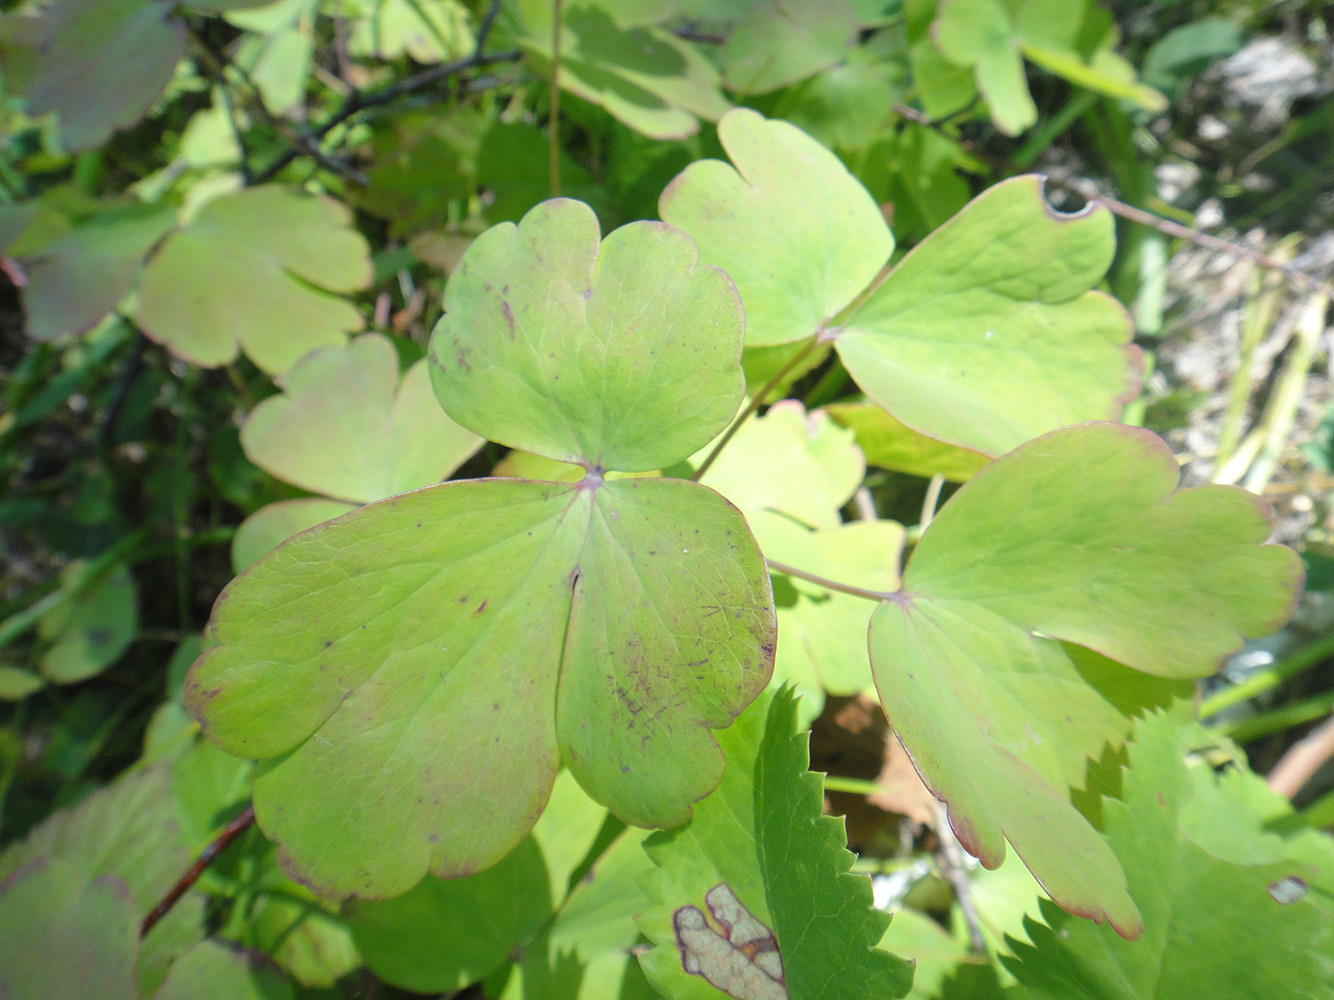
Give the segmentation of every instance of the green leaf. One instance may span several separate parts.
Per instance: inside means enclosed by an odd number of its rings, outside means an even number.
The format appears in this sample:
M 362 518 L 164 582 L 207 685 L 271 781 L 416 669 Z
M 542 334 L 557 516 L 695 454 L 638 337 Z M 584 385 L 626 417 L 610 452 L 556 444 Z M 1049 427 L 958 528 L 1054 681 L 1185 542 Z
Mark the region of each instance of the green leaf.
M 90 880 L 71 865 L 58 859 L 39 858 L 10 873 L 0 884 L 0 996 L 14 1000 L 136 1000 L 135 967 L 138 930 L 133 902 L 124 884 L 113 878 Z
M 1145 933 L 1133 945 L 1092 924 L 1071 921 L 1053 907 L 1042 906 L 1044 924 L 1029 919 L 1024 927 L 1033 945 L 1011 940 L 1016 959 L 1006 963 L 1025 987 L 1018 996 L 1067 1000 L 1151 1000 L 1191 996 L 1297 998 L 1328 995 L 1334 987 L 1334 916 L 1329 911 L 1329 896 L 1311 892 L 1286 902 L 1279 889 L 1287 879 L 1313 880 L 1311 860 L 1300 847 L 1286 850 L 1256 815 L 1238 825 L 1219 821 L 1246 816 L 1252 795 L 1241 784 L 1260 784 L 1252 774 L 1206 793 L 1227 810 L 1210 823 L 1229 827 L 1230 856 L 1220 857 L 1191 840 L 1186 816 L 1198 795 L 1216 782 L 1210 768 L 1186 769 L 1181 758 L 1195 744 L 1212 739 L 1199 727 L 1181 726 L 1161 712 L 1139 722 L 1124 779 L 1123 800 L 1104 803 L 1105 836 L 1120 860 L 1145 919 Z M 1323 842 L 1320 861 L 1329 864 L 1329 838 L 1318 835 Z
M 851 860 L 839 820 L 821 816 L 822 781 L 808 771 L 807 736 L 796 732 L 794 701 L 788 692 L 758 698 L 719 738 L 729 765 L 716 792 L 699 804 L 688 826 L 652 836 L 645 846 L 657 869 L 644 878 L 644 888 L 655 905 L 644 913 L 640 925 L 656 947 L 640 959 L 648 978 L 662 994 L 686 1000 L 716 1000 L 725 993 L 748 1000 L 904 996 L 911 984 L 911 966 L 876 947 L 889 918 L 872 908 L 869 879 L 848 873 Z
M 859 298 L 879 275 L 893 242 L 871 197 L 832 154 L 792 126 L 739 108 L 719 122 L 720 136 L 737 168 L 713 160 L 693 164 L 667 187 L 659 213 L 699 241 L 702 258 L 725 269 L 735 281 L 748 317 L 750 344 L 778 344 L 816 335 L 833 340 L 844 366 L 873 400 L 918 434 L 993 457 L 1060 425 L 1119 416 L 1123 403 L 1137 393 L 1142 363 L 1125 310 L 1110 296 L 1088 290 L 1104 275 L 1114 250 L 1111 214 L 1101 207 L 1065 217 L 1054 213 L 1041 198 L 1040 177 L 1007 180 L 985 192 L 909 253 L 863 303 Z
M 52 340 L 86 332 L 112 310 L 132 285 L 146 254 L 171 226 L 174 218 L 166 206 L 131 204 L 111 207 L 59 238 L 19 258 L 28 279 L 23 291 L 28 335 L 37 340 Z
M 659 204 L 660 217 L 690 234 L 700 246 L 701 259 L 722 267 L 735 283 L 745 308 L 748 346 L 769 346 L 802 340 L 824 330 L 827 323 L 865 289 L 887 261 L 894 242 L 877 205 L 835 155 L 786 122 L 767 119 L 750 109 L 735 109 L 718 122 L 719 138 L 735 166 L 714 159 L 694 162 L 665 189 Z
M 961 482 L 968 480 L 988 463 L 987 457 L 971 451 L 946 444 L 920 434 L 898 421 L 879 406 L 867 403 L 837 403 L 824 408 L 834 421 L 852 431 L 869 464 L 924 477 L 939 475 L 950 481 Z
M 287 894 L 271 893 L 262 896 L 253 911 L 248 929 L 248 939 L 302 985 L 320 988 L 331 988 L 338 980 L 361 967 L 363 963 L 346 925 L 313 899 L 307 900 L 293 892 L 300 888 L 288 882 Z
M 0 664 L 0 700 L 15 701 L 21 700 L 44 686 L 44 680 L 36 673 L 6 664 Z
M 735 415 L 743 390 L 739 361 L 743 320 L 734 288 L 719 270 L 698 265 L 696 247 L 680 232 L 658 223 L 631 223 L 600 241 L 596 216 L 582 203 L 558 198 L 535 207 L 518 225 L 496 225 L 474 241 L 447 287 L 444 316 L 431 338 L 432 381 L 442 405 L 458 423 L 491 440 L 596 470 L 646 471 L 667 466 L 709 441 Z
M 12 873 L 20 866 L 42 858 L 52 858 L 72 868 L 85 885 L 115 880 L 128 888 L 133 926 L 161 899 L 192 862 L 182 837 L 170 785 L 170 769 L 164 764 L 125 773 L 112 784 L 97 791 L 75 807 L 53 813 L 22 841 L 11 845 L 0 857 L 0 877 Z M 155 988 L 172 960 L 199 939 L 203 897 L 192 893 L 183 898 L 142 943 L 138 968 L 140 987 L 148 992 Z
M 995 457 L 1051 429 L 1084 421 L 1119 417 L 1123 404 L 1138 393 L 1142 358 L 1131 344 L 1132 324 L 1123 307 L 1107 294 L 1089 290 L 1105 274 L 1114 250 L 1112 215 L 1103 207 L 1089 208 L 1070 216 L 1051 211 L 1041 195 L 1041 177 L 1024 175 L 990 187 L 903 258 L 866 303 L 837 334 L 836 348 L 847 370 L 872 399 L 908 427 L 937 440 Z
M 723 763 L 708 730 L 725 725 L 767 681 L 773 658 L 773 618 L 764 564 L 739 514 L 710 490 L 673 479 L 630 479 L 600 484 L 588 479 L 573 485 L 492 480 L 444 484 L 373 504 L 295 537 L 231 585 L 219 600 L 212 628 L 219 645 L 198 661 L 189 678 L 186 703 L 211 738 L 235 755 L 274 759 L 255 781 L 255 805 L 261 829 L 281 843 L 286 864 L 322 895 L 389 896 L 407 890 L 427 869 L 446 877 L 492 865 L 519 841 L 543 808 L 561 756 L 588 792 L 627 821 L 649 826 L 678 824 L 717 781 Z M 386 852 L 380 830 L 394 829 L 397 849 Z M 448 767 L 439 766 L 441 746 L 451 747 Z
M 787 0 L 753 5 L 734 25 L 720 53 L 725 83 L 729 89 L 748 94 L 761 94 L 795 83 L 833 66 L 854 43 L 859 26 L 857 11 L 845 0 Z
M 469 55 L 476 45 L 468 23 L 468 11 L 455 0 L 436 0 L 427 4 L 417 0 L 355 0 L 349 50 L 354 55 L 392 59 L 406 54 L 419 63 L 427 64 L 451 61 Z
M 96 676 L 117 660 L 132 642 L 138 628 L 136 589 L 128 569 L 122 564 L 45 615 L 39 623 L 39 636 L 51 644 L 42 656 L 39 664 L 42 675 L 54 684 L 71 684 Z M 62 581 L 67 588 L 84 578 L 87 563 L 73 562 L 62 571 Z
M 243 572 L 283 541 L 302 531 L 355 509 L 353 504 L 319 498 L 304 498 L 268 504 L 248 517 L 238 527 L 232 541 L 231 555 L 233 569 L 238 573 Z
M 999 0 L 942 0 L 931 34 L 940 51 L 955 64 L 973 67 L 978 88 L 985 96 L 996 126 L 1007 135 L 1017 135 L 1037 122 L 1037 110 L 1028 89 L 1023 62 L 1024 57 L 1075 84 L 1110 97 L 1131 100 L 1147 111 L 1159 112 L 1167 106 L 1163 94 L 1136 82 L 1133 67 L 1112 51 L 1118 39 L 1108 14 L 1086 0 L 1023 0 L 1022 4 Z
M 7 89 L 26 98 L 26 112 L 34 118 L 55 111 L 60 141 L 71 152 L 99 147 L 116 131 L 137 123 L 163 92 L 185 51 L 185 29 L 172 15 L 172 3 L 161 0 L 57 0 L 47 6 L 6 15 L 0 22 L 0 57 L 4 63 Z
M 280 973 L 256 954 L 239 950 L 215 941 L 204 941 L 197 945 L 174 965 L 152 1000 L 292 1000 L 294 993 L 291 986 Z
M 267 185 L 221 196 L 205 204 L 188 226 L 171 234 L 145 268 L 136 317 L 146 333 L 183 359 L 210 368 L 231 362 L 241 348 L 260 368 L 272 373 L 283 371 L 313 348 L 343 343 L 346 332 L 358 330 L 364 322 L 352 304 L 330 292 L 348 293 L 367 286 L 372 274 L 366 243 L 349 225 L 346 208 L 327 198 L 306 196 L 285 188 Z
M 1209 674 L 1246 636 L 1268 633 L 1288 615 L 1301 577 L 1300 561 L 1290 549 L 1263 544 L 1270 528 L 1257 499 L 1235 488 L 1201 487 L 1174 492 L 1179 473 L 1167 447 L 1150 432 L 1112 424 L 1087 424 L 1048 434 L 987 467 L 956 493 L 923 535 L 896 598 L 880 605 L 871 620 L 871 665 L 888 716 L 927 784 L 949 804 L 951 825 L 966 848 L 991 868 L 1000 863 L 1008 839 L 1054 900 L 1073 912 L 1109 921 L 1122 933 L 1133 937 L 1143 926 L 1114 854 L 1068 799 L 1068 789 L 1083 782 L 1086 759 L 1123 740 L 1132 713 L 1182 692 L 1165 679 Z
M 650 25 L 619 25 L 606 9 L 594 2 L 563 4 L 559 81 L 563 88 L 602 108 L 628 126 L 654 139 L 682 139 L 698 131 L 698 119 L 717 120 L 730 106 L 719 90 L 718 74 L 712 63 L 697 50 L 668 31 Z M 552 5 L 543 0 L 522 0 L 515 5 L 521 25 L 519 40 L 539 77 L 551 77 L 553 23 Z
M 249 460 L 273 475 L 309 491 L 360 504 L 441 481 L 480 447 L 481 439 L 457 426 L 442 412 L 432 393 L 425 360 L 413 365 L 399 382 L 398 355 L 387 337 L 369 333 L 347 344 L 313 351 L 277 380 L 285 391 L 260 403 L 241 425 L 240 442 Z

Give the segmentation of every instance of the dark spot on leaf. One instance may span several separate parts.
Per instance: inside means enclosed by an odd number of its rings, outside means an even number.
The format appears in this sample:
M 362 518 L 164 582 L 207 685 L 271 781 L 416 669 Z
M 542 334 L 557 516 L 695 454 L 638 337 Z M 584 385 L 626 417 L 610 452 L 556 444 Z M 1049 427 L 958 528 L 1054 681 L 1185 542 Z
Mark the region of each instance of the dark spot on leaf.
M 593 292 L 591 287 L 586 287 L 583 292 L 583 296 L 586 300 L 591 299 Z
M 626 765 L 621 765 L 620 769 L 622 774 L 629 774 L 629 767 Z
M 485 610 L 487 603 L 487 599 L 484 599 L 475 611 L 473 616 L 481 614 Z
M 502 314 L 509 330 L 510 340 L 514 339 L 516 324 L 512 309 L 507 301 L 502 301 Z
M 326 649 L 331 647 L 333 644 L 333 640 L 329 639 L 324 639 L 324 645 Z
M 1161 791 L 1157 793 L 1157 799 L 1160 806 L 1165 807 L 1167 805 L 1164 794 Z
M 90 642 L 94 645 L 103 645 L 109 642 L 111 636 L 109 627 L 95 627 L 88 630 L 87 636 Z

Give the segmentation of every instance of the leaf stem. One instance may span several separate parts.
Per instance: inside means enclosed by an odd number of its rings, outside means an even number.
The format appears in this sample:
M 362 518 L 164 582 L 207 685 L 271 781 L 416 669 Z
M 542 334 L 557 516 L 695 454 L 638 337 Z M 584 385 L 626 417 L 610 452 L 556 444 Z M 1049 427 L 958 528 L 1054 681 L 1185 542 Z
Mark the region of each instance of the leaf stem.
M 204 848 L 199 857 L 143 920 L 140 929 L 140 938 L 144 937 L 170 910 L 198 880 L 204 872 L 220 853 L 253 824 L 255 818 L 252 804 L 226 825 L 217 838 Z
M 771 559 L 765 559 L 771 572 L 775 572 L 805 580 L 829 590 L 843 593 L 880 603 L 895 597 L 895 592 L 883 592 L 866 589 L 826 578 Z
M 562 23 L 562 0 L 554 0 L 553 7 L 552 51 L 552 63 L 550 83 L 550 101 L 548 137 L 549 177 L 552 198 L 558 197 L 560 193 L 559 107 L 560 95 L 559 79 L 561 59 Z
M 701 465 L 691 477 L 690 481 L 698 482 L 710 467 L 744 422 L 763 405 L 765 398 L 781 383 L 782 379 L 815 349 L 819 339 L 813 336 L 806 344 L 803 349 L 798 352 L 771 377 L 752 398 L 750 402 L 738 416 Z
M 1243 744 L 1286 729 L 1319 719 L 1328 714 L 1334 706 L 1334 692 L 1327 691 L 1315 696 L 1221 726 L 1221 732 L 1238 744 Z
M 1308 645 L 1266 669 L 1256 673 L 1241 682 L 1223 689 L 1204 699 L 1199 707 L 1199 718 L 1204 719 L 1247 701 L 1276 687 L 1284 681 L 1307 669 L 1315 666 L 1334 654 L 1334 633 Z

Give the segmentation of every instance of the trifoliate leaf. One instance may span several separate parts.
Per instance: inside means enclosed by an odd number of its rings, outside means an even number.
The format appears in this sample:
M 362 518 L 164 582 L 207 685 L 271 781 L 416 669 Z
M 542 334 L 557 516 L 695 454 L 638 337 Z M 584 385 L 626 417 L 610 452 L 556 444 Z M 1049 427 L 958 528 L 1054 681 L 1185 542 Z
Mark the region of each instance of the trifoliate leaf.
M 764 562 L 739 512 L 706 486 L 664 478 L 604 479 L 602 467 L 649 469 L 683 460 L 733 416 L 740 393 L 740 315 L 726 277 L 695 265 L 693 246 L 680 233 L 657 224 L 635 224 L 608 237 L 599 261 L 597 229 L 588 208 L 557 201 L 539 207 L 518 227 L 501 225 L 473 243 L 447 293 L 448 313 L 432 340 L 438 391 L 460 422 L 509 444 L 542 444 L 550 457 L 569 457 L 589 472 L 574 484 L 495 479 L 444 484 L 369 505 L 291 539 L 233 583 L 219 599 L 211 628 L 217 644 L 190 671 L 186 703 L 211 739 L 235 755 L 268 759 L 255 782 L 256 818 L 291 873 L 322 895 L 379 898 L 402 894 L 428 871 L 448 878 L 492 865 L 517 844 L 542 812 L 560 759 L 590 795 L 626 822 L 649 827 L 680 824 L 720 778 L 723 759 L 709 730 L 726 726 L 765 684 L 772 670 L 775 624 Z M 681 412 L 692 391 L 701 392 L 700 412 Z M 385 851 L 383 830 L 394 830 L 395 850 Z
M 1252 854 L 1253 862 L 1216 857 L 1192 841 L 1183 829 L 1184 814 L 1200 789 L 1215 779 L 1202 767 L 1189 774 L 1181 759 L 1194 741 L 1208 741 L 1209 735 L 1197 727 L 1181 727 L 1161 712 L 1139 722 L 1124 779 L 1123 800 L 1104 803 L 1106 839 L 1119 858 L 1144 917 L 1145 933 L 1131 944 L 1101 928 L 1070 920 L 1054 907 L 1042 906 L 1042 922 L 1027 920 L 1025 928 L 1032 945 L 1010 941 L 1017 959 L 1006 963 L 1024 986 L 1018 996 L 1072 1000 L 1153 1000 L 1193 996 L 1290 998 L 1300 1000 L 1334 992 L 1334 918 L 1329 911 L 1329 897 L 1307 892 L 1292 900 L 1275 890 L 1287 880 L 1306 882 L 1312 877 L 1309 861 L 1298 851 L 1274 853 L 1259 818 L 1230 831 L 1237 855 Z M 1246 810 L 1235 784 L 1222 795 L 1232 800 L 1228 813 Z
M 875 203 L 832 153 L 786 122 L 767 120 L 753 111 L 738 109 L 719 122 L 719 134 L 736 167 L 716 161 L 695 162 L 669 185 L 660 202 L 660 214 L 699 241 L 702 258 L 732 275 L 745 306 L 751 345 L 784 343 L 816 335 L 832 340 L 846 368 L 873 400 L 919 434 L 992 457 L 1046 431 L 1085 420 L 1114 418 L 1138 389 L 1141 361 L 1126 312 L 1109 296 L 1088 290 L 1104 275 L 1114 250 L 1111 214 L 1100 207 L 1069 216 L 1056 215 L 1042 200 L 1039 177 L 1018 177 L 986 191 L 902 259 L 879 286 L 847 316 L 839 316 L 872 286 L 893 244 Z
M 477 450 L 482 440 L 452 422 L 440 409 L 433 395 L 425 361 L 418 362 L 399 380 L 398 356 L 387 337 L 369 333 L 347 344 L 313 351 L 277 380 L 285 391 L 260 403 L 241 425 L 240 442 L 249 460 L 282 480 L 328 497 L 360 504 L 438 482 Z
M 557 198 L 535 207 L 517 226 L 501 223 L 474 241 L 446 289 L 445 314 L 431 340 L 432 381 L 442 405 L 458 423 L 489 439 L 589 468 L 639 471 L 663 468 L 709 441 L 735 415 L 743 389 L 739 360 L 742 315 L 732 282 L 715 268 L 698 265 L 695 245 L 679 231 L 656 223 L 631 223 L 600 241 L 596 217 L 585 204 Z
M 40 857 L 11 872 L 0 884 L 0 996 L 17 1000 L 135 1000 L 139 995 L 135 979 L 138 928 L 134 904 L 123 882 L 109 877 L 92 880 L 64 860 Z
M 55 111 L 61 143 L 70 151 L 89 150 L 104 143 L 113 132 L 138 122 L 163 92 L 185 51 L 185 29 L 172 15 L 173 4 L 164 0 L 58 0 L 33 12 L 11 13 L 0 20 L 0 58 L 4 61 L 7 90 L 26 98 L 26 113 L 34 118 Z
M 602 5 L 578 2 L 563 5 L 559 78 L 560 86 L 603 109 L 630 127 L 654 139 L 681 139 L 697 132 L 699 118 L 714 121 L 731 107 L 720 91 L 718 72 L 708 58 L 670 32 L 650 25 L 625 26 L 617 23 Z M 516 5 L 522 26 L 519 39 L 537 74 L 545 79 L 551 75 L 553 26 L 552 6 L 544 0 L 524 0 Z
M 366 242 L 348 224 L 347 210 L 327 198 L 307 196 L 281 187 L 265 185 L 222 196 L 205 204 L 188 226 L 170 235 L 144 270 L 137 315 L 144 332 L 182 358 L 208 368 L 229 363 L 241 349 L 267 372 L 283 372 L 311 349 L 343 343 L 346 333 L 361 328 L 364 320 L 351 304 L 334 294 L 354 291 L 369 283 L 371 272 Z
M 1203 486 L 1174 493 L 1179 473 L 1167 447 L 1148 431 L 1111 424 L 1087 424 L 1050 433 L 987 467 L 959 490 L 926 531 L 906 571 L 901 592 L 874 612 L 870 635 L 871 666 L 888 716 L 926 783 L 949 804 L 951 825 L 966 848 L 991 868 L 1000 863 L 1008 840 L 1055 901 L 1073 912 L 1108 921 L 1129 937 L 1143 927 L 1114 854 L 1069 800 L 1068 789 L 1084 781 L 1086 759 L 1123 740 L 1131 715 L 1145 706 L 1165 702 L 1179 687 L 1147 675 L 1179 679 L 1210 673 L 1246 636 L 1270 632 L 1289 612 L 1301 575 L 1300 560 L 1289 549 L 1261 544 L 1269 533 L 1265 513 L 1253 496 L 1236 489 Z
M 649 979 L 662 994 L 687 1000 L 716 1000 L 724 994 L 743 1000 L 808 1000 L 857 996 L 902 997 L 910 988 L 911 966 L 876 946 L 889 918 L 872 907 L 870 880 L 847 872 L 851 862 L 840 820 L 821 816 L 821 781 L 808 771 L 807 735 L 796 732 L 794 700 L 788 691 L 763 695 L 718 737 L 728 760 L 722 783 L 710 797 L 697 805 L 692 821 L 683 828 L 653 835 L 645 846 L 656 867 L 642 882 L 654 905 L 642 915 L 641 927 L 656 947 L 640 959 Z
M 749 109 L 735 109 L 718 122 L 719 137 L 735 166 L 714 159 L 694 162 L 664 189 L 659 205 L 660 217 L 690 234 L 699 243 L 702 260 L 722 267 L 736 284 L 745 308 L 748 347 L 784 344 L 813 336 L 867 287 L 887 261 L 894 242 L 876 203 L 836 156 L 789 123 L 769 120 Z

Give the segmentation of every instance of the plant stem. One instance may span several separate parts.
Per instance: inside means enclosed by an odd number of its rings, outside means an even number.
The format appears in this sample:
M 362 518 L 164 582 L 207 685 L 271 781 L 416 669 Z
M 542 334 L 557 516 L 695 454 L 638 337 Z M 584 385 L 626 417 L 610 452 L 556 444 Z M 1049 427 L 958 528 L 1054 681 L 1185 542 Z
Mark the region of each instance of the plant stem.
M 252 805 L 247 807 L 224 828 L 215 840 L 205 847 L 196 861 L 149 913 L 144 919 L 140 928 L 140 938 L 144 937 L 170 910 L 198 880 L 203 873 L 219 854 L 254 823 L 254 811 Z
M 562 26 L 562 0 L 554 0 L 553 4 L 552 63 L 550 83 L 549 140 L 548 152 L 549 160 L 549 176 L 551 197 L 558 197 L 560 192 L 559 102 L 560 98 L 559 78 L 561 54 Z
M 1334 635 L 1330 635 L 1306 646 L 1284 659 L 1236 684 L 1215 693 L 1202 701 L 1199 710 L 1199 718 L 1204 719 L 1249 700 L 1276 687 L 1284 681 L 1334 655 Z
M 765 399 L 789 372 L 814 350 L 817 345 L 817 338 L 812 337 L 801 351 L 797 352 L 751 399 L 750 403 L 742 411 L 691 478 L 691 482 L 699 482 L 702 477 L 742 425 L 763 403 Z
M 826 589 L 859 597 L 879 603 L 890 599 L 895 595 L 890 592 L 879 592 L 832 580 L 785 564 L 771 559 L 766 559 L 770 571 L 806 580 Z
M 1327 691 L 1315 696 L 1292 703 L 1222 727 L 1223 734 L 1238 743 L 1245 743 L 1320 718 L 1329 713 L 1334 706 L 1334 691 Z
M 880 793 L 884 790 L 873 781 L 832 775 L 824 775 L 824 786 L 826 791 L 840 792 L 868 796 Z

